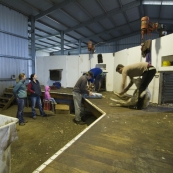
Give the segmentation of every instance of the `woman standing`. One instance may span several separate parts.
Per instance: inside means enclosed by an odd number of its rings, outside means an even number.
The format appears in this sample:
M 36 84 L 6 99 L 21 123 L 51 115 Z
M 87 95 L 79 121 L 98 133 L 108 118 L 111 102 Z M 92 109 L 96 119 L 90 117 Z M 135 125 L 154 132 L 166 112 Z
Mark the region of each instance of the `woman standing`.
M 30 94 L 31 99 L 32 109 L 32 115 L 33 119 L 36 119 L 36 113 L 35 108 L 36 102 L 39 108 L 40 114 L 42 116 L 46 116 L 45 112 L 43 110 L 40 95 L 41 97 L 41 89 L 39 81 L 37 80 L 37 76 L 34 72 L 34 74 L 31 74 L 30 78 L 31 82 L 28 85 L 28 91 L 29 91 L 31 95 Z
M 25 99 L 27 96 L 26 87 L 25 83 L 26 77 L 24 73 L 20 73 L 22 74 L 19 74 L 19 81 L 15 86 L 13 89 L 13 93 L 17 101 L 18 107 L 17 115 L 16 116 L 19 120 L 19 125 L 24 126 L 27 121 L 24 121 L 23 115 L 23 111 L 25 103 Z

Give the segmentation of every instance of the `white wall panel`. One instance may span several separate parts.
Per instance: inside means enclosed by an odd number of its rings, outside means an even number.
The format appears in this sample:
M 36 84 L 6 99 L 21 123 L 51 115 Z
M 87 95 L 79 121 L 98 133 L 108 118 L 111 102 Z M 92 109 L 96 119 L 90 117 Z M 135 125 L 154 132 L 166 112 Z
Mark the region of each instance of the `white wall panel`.
M 106 70 L 104 71 L 108 72 L 106 76 L 106 90 L 109 91 L 113 91 L 114 74 L 113 71 L 114 73 L 114 60 L 113 53 L 104 53 L 106 54 L 102 54 L 103 59 L 103 63 L 99 63 L 101 66 L 101 64 L 105 64 L 106 66 Z M 93 54 L 91 60 L 91 68 L 95 68 L 96 66 L 96 64 L 98 64 L 97 54 Z
M 117 72 L 116 73 L 116 68 L 118 64 L 123 64 L 125 67 L 128 63 L 128 51 L 129 50 L 126 49 L 122 50 L 118 52 L 115 53 L 114 58 L 114 67 L 115 67 L 113 72 L 114 74 L 113 73 L 114 78 L 113 89 L 115 92 L 119 92 L 121 91 L 121 87 L 122 75 Z
M 162 67 L 162 61 L 163 61 L 162 59 L 163 57 L 172 55 L 172 58 L 170 59 L 168 59 L 166 60 L 173 61 L 173 38 L 173 34 L 170 34 L 163 37 L 159 38 L 158 38 L 154 40 L 152 40 L 152 64 L 156 67 L 158 71 L 173 71 L 173 67 L 172 66 L 166 67 Z
M 173 42 L 173 34 L 170 34 L 163 37 L 152 40 L 152 49 L 151 53 L 152 57 L 152 63 L 156 68 L 159 73 L 157 73 L 158 78 L 154 78 L 149 86 L 149 89 L 153 91 L 153 96 L 152 101 L 155 102 L 159 99 L 159 85 L 160 83 L 163 84 L 160 78 L 160 73 L 163 72 L 173 72 L 173 66 L 169 66 L 163 67 L 162 65 L 162 61 L 167 59 L 163 59 L 163 57 L 167 58 L 165 57 L 172 55 L 172 57 L 170 60 L 169 58 L 166 60 L 170 61 L 173 61 L 173 46 L 172 48 Z M 171 97 L 171 94 L 170 95 Z
M 74 87 L 74 86 L 79 78 L 79 57 L 77 56 L 66 56 L 67 71 L 66 76 L 67 74 L 67 79 L 66 77 L 67 81 L 66 81 L 67 83 L 67 87 Z
M 83 54 L 79 55 L 79 68 L 78 72 L 79 78 L 83 73 L 84 72 L 89 71 L 90 67 L 90 63 L 89 56 L 88 54 Z
M 83 73 L 84 72 L 88 71 L 92 68 L 96 67 L 96 64 L 98 64 L 97 60 L 97 56 L 95 53 L 90 60 L 89 55 L 85 54 L 86 55 L 72 56 L 57 56 L 41 57 L 37 57 L 36 60 L 36 73 L 38 77 L 38 79 L 42 85 L 50 85 L 50 86 L 56 81 L 50 81 L 49 76 L 49 69 L 63 69 L 62 74 L 62 80 L 60 81 L 63 87 L 74 87 L 75 84 L 79 78 Z M 113 78 L 114 72 L 113 74 L 114 68 L 114 59 L 113 54 L 104 54 L 103 57 L 103 64 L 106 64 L 107 78 L 106 85 L 107 91 L 112 91 L 113 89 Z
M 66 62 L 66 56 L 50 56 L 48 57 L 37 57 L 36 60 L 36 73 L 38 77 L 38 79 L 41 85 L 47 85 L 52 86 L 54 82 L 57 82 L 57 81 L 50 80 L 50 75 L 49 70 L 58 69 L 63 69 L 62 72 L 62 80 L 58 82 L 60 82 L 61 82 L 61 86 L 64 87 L 68 86 L 67 85 L 67 81 L 66 76 L 67 76 Z

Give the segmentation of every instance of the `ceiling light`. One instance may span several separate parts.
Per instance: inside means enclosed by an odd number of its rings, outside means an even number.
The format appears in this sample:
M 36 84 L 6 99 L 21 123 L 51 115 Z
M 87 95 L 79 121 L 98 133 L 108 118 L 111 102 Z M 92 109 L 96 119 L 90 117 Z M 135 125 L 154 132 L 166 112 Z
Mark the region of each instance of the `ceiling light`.
M 147 0 L 143 0 L 142 3 L 144 5 L 173 5 L 173 1 L 153 1 Z

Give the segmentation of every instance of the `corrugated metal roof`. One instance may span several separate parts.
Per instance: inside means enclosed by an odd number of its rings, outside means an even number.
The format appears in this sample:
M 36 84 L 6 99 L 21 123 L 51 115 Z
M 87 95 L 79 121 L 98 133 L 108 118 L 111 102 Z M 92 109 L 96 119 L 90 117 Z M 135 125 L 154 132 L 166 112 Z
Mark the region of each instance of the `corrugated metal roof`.
M 77 3 L 72 4 L 72 3 L 68 5 L 61 9 L 64 11 L 70 15 L 68 16 L 70 16 L 78 21 L 78 23 L 85 21 L 90 19 L 89 15 L 84 11 L 81 9 L 83 8 L 79 8 Z
M 122 0 L 120 1 L 122 5 L 125 5 L 129 3 L 135 1 L 133 0 Z
M 126 20 L 124 15 L 121 13 L 117 13 L 119 14 L 112 15 L 112 17 L 114 20 L 117 26 L 122 26 L 120 25 L 126 24 Z
M 104 11 L 102 10 L 98 4 L 98 1 L 92 0 L 86 0 L 88 1 L 85 0 L 83 1 L 77 1 L 76 3 L 80 4 L 90 15 L 91 17 L 95 17 L 99 15 L 103 14 Z
M 99 22 L 103 28 L 107 30 L 107 29 L 114 28 L 115 27 L 113 23 L 113 21 L 112 23 L 110 19 L 103 19 L 99 21 Z
M 139 11 L 138 7 L 134 7 L 134 8 L 126 11 L 127 17 L 129 22 L 132 22 L 138 19 L 139 19 L 140 14 Z M 134 14 L 135 14 L 135 15 L 134 16 Z
M 105 28 L 100 27 L 98 23 L 92 23 L 86 26 L 91 29 L 94 33 L 99 33 L 105 30 L 103 29 Z
M 137 0 L 108 0 L 110 1 L 102 0 L 35 0 L 34 1 L 26 0 L 25 1 L 19 0 L 11 1 L 13 0 L 0 0 L 0 4 L 1 3 L 25 15 L 29 18 L 33 15 L 36 20 L 35 26 L 36 30 L 36 39 L 40 39 L 40 37 L 47 37 L 44 40 L 45 49 L 49 49 L 52 45 L 53 40 L 58 43 L 54 45 L 59 45 L 61 39 L 60 32 L 63 31 L 65 32 L 64 41 L 66 43 L 73 41 L 77 48 L 79 39 L 85 43 L 85 46 L 87 46 L 87 41 L 90 40 L 95 44 L 100 41 L 109 41 L 115 39 L 119 39 L 124 38 L 124 35 L 129 36 L 136 33 L 138 31 L 140 34 L 141 17 L 145 16 L 149 16 L 151 22 L 158 22 L 166 25 L 167 32 L 172 34 L 173 30 L 173 11 L 171 5 L 165 5 L 168 1 L 165 0 L 155 2 L 157 1 Z M 40 47 L 39 42 L 36 42 L 36 47 Z M 55 34 L 60 36 L 53 37 L 51 36 Z M 29 27 L 28 30 L 30 31 L 30 22 L 28 23 Z M 14 24 L 18 25 L 17 22 L 13 22 Z M 1 11 L 0 14 L 3 15 L 3 11 Z M 47 38 L 50 36 L 51 40 Z M 111 31 L 114 29 L 116 31 Z
M 105 10 L 106 9 L 107 12 L 113 10 L 117 8 L 119 8 L 119 4 L 118 1 L 114 0 L 110 0 L 108 1 L 104 0 L 100 0 L 100 2 L 103 6 Z M 109 2 L 109 3 L 108 4 L 108 2 Z

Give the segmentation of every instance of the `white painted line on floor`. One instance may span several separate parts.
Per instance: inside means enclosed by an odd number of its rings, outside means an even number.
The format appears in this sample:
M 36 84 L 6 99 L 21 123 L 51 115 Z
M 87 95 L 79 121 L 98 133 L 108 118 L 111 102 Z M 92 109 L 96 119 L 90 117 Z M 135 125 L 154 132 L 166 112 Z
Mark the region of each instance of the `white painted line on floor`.
M 32 173 L 37 173 L 41 172 L 44 168 L 54 160 L 68 148 L 77 140 L 86 132 L 93 126 L 101 119 L 107 114 L 104 112 L 99 108 L 92 103 L 87 99 L 85 99 L 88 103 L 94 107 L 102 113 L 102 115 L 98 118 L 90 125 L 75 137 L 62 148 L 52 156 L 45 162 Z

